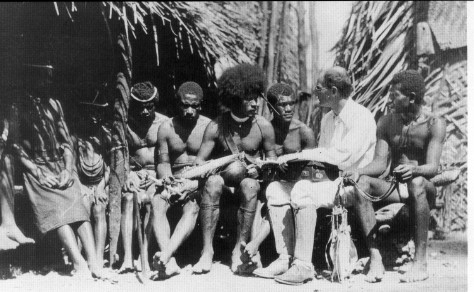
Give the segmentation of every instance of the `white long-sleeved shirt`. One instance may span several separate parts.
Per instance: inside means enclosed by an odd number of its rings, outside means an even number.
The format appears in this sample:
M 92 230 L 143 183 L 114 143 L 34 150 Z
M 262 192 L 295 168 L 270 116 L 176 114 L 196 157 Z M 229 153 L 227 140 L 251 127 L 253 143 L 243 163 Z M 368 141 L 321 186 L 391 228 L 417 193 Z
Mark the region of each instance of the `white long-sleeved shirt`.
M 293 154 L 295 159 L 304 159 L 330 163 L 339 167 L 339 169 L 344 170 L 351 168 L 358 168 L 363 167 L 370 163 L 373 159 L 376 141 L 376 124 L 373 116 L 369 110 L 350 99 L 349 98 L 338 116 L 332 110 L 324 115 L 321 124 L 321 131 L 318 148 L 303 150 L 301 153 Z

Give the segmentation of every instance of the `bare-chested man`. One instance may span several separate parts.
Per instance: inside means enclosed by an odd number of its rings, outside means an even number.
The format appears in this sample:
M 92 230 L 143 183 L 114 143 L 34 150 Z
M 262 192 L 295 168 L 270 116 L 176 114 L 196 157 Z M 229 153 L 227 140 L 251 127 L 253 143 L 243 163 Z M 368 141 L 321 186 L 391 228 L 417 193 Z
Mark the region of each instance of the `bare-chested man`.
M 82 201 L 79 178 L 73 163 L 72 142 L 60 102 L 56 99 L 52 98 L 49 90 L 52 84 L 53 67 L 49 65 L 28 65 L 25 73 L 27 94 L 24 100 L 20 101 L 18 111 L 20 115 L 19 138 L 13 146 L 24 168 L 23 174 L 25 189 L 30 199 L 35 218 L 35 223 L 42 235 L 52 231 L 57 233 L 60 240 L 70 257 L 77 275 L 88 277 L 93 276 L 101 278 L 105 276 L 96 258 L 94 244 L 94 239 L 88 212 Z M 83 258 L 79 250 L 75 235 L 78 234 L 85 251 L 87 262 Z
M 205 129 L 211 120 L 200 114 L 203 92 L 201 87 L 196 82 L 186 82 L 179 87 L 177 95 L 177 103 L 179 110 L 179 114 L 161 125 L 158 132 L 157 161 L 157 178 L 164 178 L 178 175 L 193 164 L 202 142 Z M 161 252 L 156 253 L 154 257 L 154 266 L 158 271 L 158 278 L 167 278 L 177 273 L 179 269 L 173 254 L 190 234 L 194 228 L 199 212 L 199 199 L 196 192 L 191 193 L 175 199 L 171 198 L 169 192 L 156 193 L 152 201 L 153 210 L 152 221 L 153 227 Z M 166 213 L 174 203 L 182 206 L 182 216 L 177 225 L 172 236 L 170 236 L 170 228 Z
M 299 152 L 304 149 L 310 149 L 316 147 L 316 140 L 313 132 L 310 128 L 300 121 L 293 118 L 296 100 L 296 96 L 291 86 L 281 83 L 276 83 L 269 88 L 267 92 L 267 97 L 273 111 L 274 116 L 272 123 L 275 133 L 275 151 L 278 156 L 291 153 Z M 285 233 L 292 237 L 294 232 L 294 226 L 291 224 L 285 224 L 284 219 L 292 215 L 290 205 L 285 205 L 280 208 L 272 208 L 273 213 L 271 215 L 274 219 L 271 226 L 275 235 L 275 243 L 279 258 L 266 268 L 259 268 L 252 272 L 256 275 L 267 278 L 271 278 L 288 270 L 290 261 L 290 257 L 293 253 L 292 248 L 287 249 L 283 248 L 287 243 L 282 238 L 286 237 L 279 234 Z M 268 205 L 281 205 L 277 199 L 281 194 L 289 196 L 289 192 L 296 181 L 296 177 L 292 176 L 294 169 L 280 169 L 272 179 L 265 192 Z M 251 257 L 257 253 L 260 245 L 263 241 L 270 233 L 270 224 L 268 215 L 257 228 L 256 237 L 250 242 L 246 246 L 245 250 Z M 294 240 L 290 239 L 288 244 L 292 244 Z
M 446 126 L 443 119 L 425 116 L 421 111 L 425 89 L 424 80 L 418 72 L 413 70 L 408 70 L 396 74 L 391 82 L 390 99 L 394 112 L 381 118 L 377 126 L 377 140 L 374 161 L 366 166 L 352 171 L 346 171 L 343 175 L 350 177 L 359 185 L 362 190 L 374 196 L 381 196 L 391 189 L 391 182 L 377 178 L 386 170 L 389 154 L 391 152 L 391 173 L 401 185 L 406 183 L 408 190 L 408 198 L 404 199 L 404 194 L 397 192 L 404 187 L 394 188 L 390 196 L 381 202 L 373 204 L 358 192 L 356 196 L 356 212 L 360 219 L 370 252 L 370 268 L 366 281 L 375 282 L 382 280 L 384 268 L 375 236 L 376 226 L 374 209 L 395 202 L 405 202 L 409 207 L 414 226 L 409 226 L 415 241 L 415 254 L 413 266 L 400 278 L 401 282 L 413 282 L 428 279 L 426 256 L 426 250 L 430 212 L 429 200 L 434 200 L 436 190 L 433 183 L 428 180 L 437 174 L 443 142 L 445 138 Z
M 196 164 L 204 163 L 213 154 L 217 157 L 244 152 L 247 158 L 245 162 L 238 161 L 231 164 L 218 175 L 210 176 L 205 184 L 202 196 L 201 209 L 201 220 L 204 245 L 200 261 L 192 268 L 195 273 L 210 272 L 214 252 L 212 244 L 219 213 L 219 204 L 224 185 L 235 187 L 240 199 L 240 207 L 237 214 L 237 240 L 232 255 L 232 263 L 231 270 L 236 273 L 242 264 L 241 256 L 243 247 L 240 242 L 247 243 L 255 215 L 257 203 L 257 195 L 260 189 L 260 184 L 256 179 L 258 175 L 257 169 L 253 166 L 252 161 L 261 155 L 262 150 L 269 159 L 275 158 L 274 146 L 275 140 L 274 130 L 270 123 L 262 117 L 257 115 L 257 98 L 263 94 L 265 89 L 265 75 L 259 67 L 246 64 L 241 64 L 226 70 L 218 80 L 218 89 L 221 100 L 230 110 L 208 124 L 204 135 L 203 142 L 196 158 Z
M 121 225 L 122 238 L 124 249 L 124 259 L 120 271 L 123 272 L 133 271 L 132 246 L 133 220 L 133 192 L 139 192 L 141 198 L 152 197 L 155 193 L 155 184 L 148 177 L 157 177 L 154 170 L 155 164 L 155 148 L 157 141 L 157 135 L 159 126 L 165 121 L 169 120 L 169 118 L 159 113 L 155 112 L 155 104 L 159 98 L 158 89 L 149 82 L 136 83 L 132 88 L 131 94 L 127 132 L 127 139 L 130 156 L 130 168 L 131 170 L 124 186 L 123 193 Z

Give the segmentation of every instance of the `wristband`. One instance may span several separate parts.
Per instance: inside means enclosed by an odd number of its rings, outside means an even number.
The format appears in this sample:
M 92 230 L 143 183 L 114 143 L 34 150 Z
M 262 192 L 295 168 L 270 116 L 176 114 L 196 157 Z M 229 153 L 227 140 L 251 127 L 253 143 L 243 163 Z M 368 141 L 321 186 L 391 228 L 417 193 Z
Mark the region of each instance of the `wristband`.
M 170 158 L 168 153 L 159 153 L 157 158 L 157 162 L 158 164 L 165 163 L 170 163 Z

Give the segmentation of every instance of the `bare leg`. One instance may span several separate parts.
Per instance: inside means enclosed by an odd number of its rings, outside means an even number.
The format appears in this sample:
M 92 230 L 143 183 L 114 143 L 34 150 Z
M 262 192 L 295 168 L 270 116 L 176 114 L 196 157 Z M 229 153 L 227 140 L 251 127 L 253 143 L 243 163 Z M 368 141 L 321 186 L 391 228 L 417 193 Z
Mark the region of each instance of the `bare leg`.
M 133 193 L 123 193 L 122 204 L 121 230 L 122 239 L 124 251 L 124 259 L 121 267 L 119 271 L 122 273 L 130 272 L 134 270 L 133 268 L 132 247 L 133 223 Z
M 88 264 L 90 270 L 94 276 L 99 276 L 102 267 L 99 266 L 99 262 L 97 260 L 94 238 L 92 228 L 90 222 L 84 220 L 78 227 L 77 231 L 83 246 L 86 256 Z
M 411 282 L 422 281 L 428 278 L 426 255 L 426 249 L 428 237 L 428 233 L 430 213 L 429 207 L 427 199 L 427 195 L 432 195 L 436 190 L 433 184 L 422 177 L 417 177 L 408 182 L 409 200 L 408 204 L 410 212 L 410 218 L 414 218 L 413 227 L 415 247 L 415 253 L 413 265 L 401 278 L 401 282 Z
M 27 237 L 21 232 L 16 223 L 13 211 L 14 209 L 14 199 L 13 190 L 14 184 L 13 180 L 14 168 L 10 156 L 6 155 L 0 163 L 0 212 L 1 216 L 0 235 L 0 244 L 4 248 L 0 247 L 0 249 L 11 249 L 16 247 L 21 244 L 34 243 L 33 239 Z M 14 244 L 15 242 L 19 244 Z
M 199 211 L 199 205 L 194 201 L 188 201 L 183 207 L 183 213 L 181 218 L 176 227 L 174 232 L 169 241 L 167 246 L 162 250 L 161 254 L 160 259 L 166 266 L 166 275 L 169 276 L 175 274 L 179 271 L 179 267 L 176 262 L 172 256 L 181 245 L 185 239 L 189 237 L 195 226 Z
M 232 253 L 232 262 L 231 269 L 234 273 L 239 272 L 247 272 L 239 269 L 243 264 L 241 259 L 243 248 L 242 243 L 246 243 L 249 239 L 257 205 L 257 195 L 260 189 L 259 183 L 255 179 L 247 178 L 240 183 L 240 198 L 241 200 L 240 207 L 237 213 L 237 219 L 238 223 L 237 230 L 237 239 L 236 244 Z
M 274 261 L 267 267 L 262 269 L 258 269 L 253 272 L 256 275 L 265 278 L 273 278 L 277 275 L 279 275 L 287 271 L 290 263 L 290 259 L 293 255 L 294 251 L 294 222 L 291 205 L 275 206 L 269 205 L 269 216 L 271 221 L 274 234 L 276 251 L 279 255 L 278 259 Z
M 371 283 L 380 282 L 385 271 L 383 264 L 376 237 L 377 228 L 376 227 L 376 220 L 375 213 L 372 202 L 365 199 L 358 191 L 354 191 L 354 206 L 357 216 L 359 219 L 367 246 L 369 250 L 370 256 L 369 270 L 365 280 Z M 362 176 L 358 183 L 359 187 L 364 191 L 375 196 L 384 194 L 389 189 L 390 185 L 389 183 L 383 180 L 366 176 Z
M 148 249 L 150 240 L 152 233 L 153 226 L 151 218 L 151 212 L 152 212 L 150 204 L 146 204 L 145 208 L 147 209 L 145 217 L 143 221 L 143 226 L 145 226 L 145 233 L 143 239 L 143 246 L 144 252 L 143 250 L 145 260 L 146 262 L 146 270 L 150 272 L 150 269 L 148 259 Z
M 93 205 L 92 211 L 94 219 L 94 223 L 95 247 L 97 258 L 97 262 L 100 267 L 103 267 L 104 255 L 105 242 L 107 229 L 105 211 L 105 206 L 99 204 Z
M 166 214 L 170 207 L 170 204 L 159 196 L 153 196 L 152 203 L 153 216 L 152 214 L 153 229 L 160 249 L 160 252 L 155 253 L 153 257 L 153 267 L 158 270 L 157 279 L 164 279 L 176 273 L 179 268 L 174 260 L 171 263 L 173 272 L 169 274 L 167 272 L 167 265 L 170 259 L 170 256 L 163 260 L 163 253 L 169 245 L 170 241 L 170 227 L 168 219 Z
M 262 267 L 259 250 L 260 245 L 270 233 L 270 225 L 267 216 L 268 215 L 262 216 L 262 210 L 264 206 L 263 202 L 257 199 L 257 203 L 256 214 L 253 223 L 252 227 L 251 232 L 250 242 L 246 243 L 242 242 L 241 244 L 245 247 L 244 254 L 246 258 L 245 261 L 255 264 L 258 269 Z
M 221 176 L 215 175 L 209 177 L 204 187 L 201 205 L 201 213 L 200 217 L 203 235 L 203 250 L 200 258 L 198 262 L 193 268 L 193 273 L 206 273 L 210 271 L 212 265 L 212 261 L 214 253 L 213 246 L 213 240 L 218 219 L 220 212 L 219 207 L 220 199 L 223 189 L 224 182 Z
M 169 203 L 160 197 L 161 196 L 155 195 L 152 200 L 152 224 L 154 233 L 161 251 L 163 251 L 169 243 L 170 239 L 170 228 L 167 216 L 165 215 L 170 207 Z
M 63 225 L 57 229 L 58 235 L 60 240 L 67 252 L 70 257 L 75 269 L 78 274 L 91 277 L 91 273 L 88 267 L 87 263 L 82 256 L 78 247 L 75 235 L 72 229 L 69 225 Z
M 252 235 L 252 240 L 248 243 L 246 245 L 245 250 L 249 255 L 251 257 L 257 254 L 258 251 L 260 246 L 263 242 L 269 235 L 271 231 L 271 228 L 270 223 L 268 219 L 268 215 L 262 218 L 261 223 L 261 224 L 257 227 L 255 232 L 254 233 L 252 228 L 253 237 Z

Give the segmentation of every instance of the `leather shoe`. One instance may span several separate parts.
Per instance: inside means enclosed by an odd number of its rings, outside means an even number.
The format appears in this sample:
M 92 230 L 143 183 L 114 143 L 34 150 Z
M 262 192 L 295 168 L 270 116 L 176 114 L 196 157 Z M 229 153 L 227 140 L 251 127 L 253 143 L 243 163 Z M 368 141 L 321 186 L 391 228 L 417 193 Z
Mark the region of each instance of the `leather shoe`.
M 314 268 L 310 268 L 305 265 L 294 261 L 291 267 L 288 271 L 281 275 L 275 277 L 275 280 L 280 283 L 290 285 L 300 285 L 312 280 L 313 280 L 314 276 Z
M 278 258 L 277 260 L 273 261 L 270 265 L 265 268 L 259 268 L 254 271 L 253 274 L 260 277 L 265 278 L 269 278 L 271 279 L 288 271 L 289 267 L 289 259 L 282 259 Z

